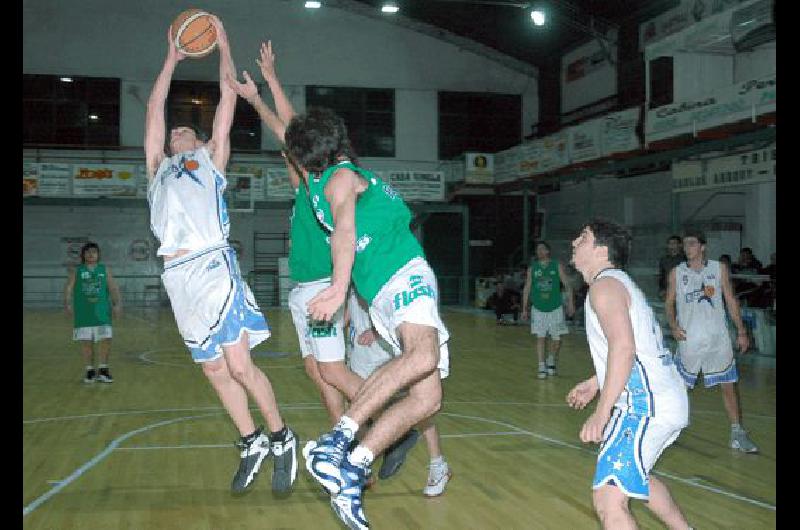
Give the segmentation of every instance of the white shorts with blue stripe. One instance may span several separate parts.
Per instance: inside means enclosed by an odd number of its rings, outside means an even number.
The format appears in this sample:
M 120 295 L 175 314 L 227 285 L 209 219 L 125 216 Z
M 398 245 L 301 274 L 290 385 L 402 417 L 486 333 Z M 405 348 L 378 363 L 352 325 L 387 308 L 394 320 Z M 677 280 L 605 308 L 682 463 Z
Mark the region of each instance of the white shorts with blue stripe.
M 223 355 L 222 347 L 238 343 L 246 330 L 250 349 L 267 339 L 270 333 L 266 320 L 257 305 L 249 287 L 242 279 L 235 253 L 225 242 L 166 262 L 162 280 L 170 300 L 179 331 L 195 362 L 204 362 L 216 360 Z
M 677 439 L 683 426 L 670 421 L 666 422 L 656 417 L 649 417 L 626 413 L 615 407 L 604 433 L 604 440 L 598 458 L 592 489 L 597 489 L 605 485 L 615 485 L 627 496 L 645 500 L 649 498 L 649 473 L 662 452 Z

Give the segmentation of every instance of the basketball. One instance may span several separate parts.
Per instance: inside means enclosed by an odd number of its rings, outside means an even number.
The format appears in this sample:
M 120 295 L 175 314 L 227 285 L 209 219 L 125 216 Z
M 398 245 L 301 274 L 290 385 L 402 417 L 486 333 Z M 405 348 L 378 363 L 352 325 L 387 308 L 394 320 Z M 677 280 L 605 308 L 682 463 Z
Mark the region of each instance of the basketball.
M 171 34 L 176 47 L 182 53 L 189 57 L 196 58 L 204 57 L 213 51 L 217 43 L 216 31 L 208 12 L 198 9 L 188 9 L 179 14 L 171 25 Z

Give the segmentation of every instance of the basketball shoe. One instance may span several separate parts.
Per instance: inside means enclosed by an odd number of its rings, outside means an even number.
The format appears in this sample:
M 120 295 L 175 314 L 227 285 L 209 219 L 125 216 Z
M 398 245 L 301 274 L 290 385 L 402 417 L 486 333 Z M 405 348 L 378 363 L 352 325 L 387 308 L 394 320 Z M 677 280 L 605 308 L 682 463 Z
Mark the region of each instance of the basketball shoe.
M 296 448 L 297 442 L 294 432 L 287 425 L 284 438 L 281 440 L 270 441 L 271 451 L 274 457 L 274 464 L 272 480 L 272 487 L 273 491 L 282 493 L 290 490 L 296 478 L 297 468 Z
M 242 493 L 252 484 L 261 467 L 263 461 L 270 453 L 270 442 L 267 436 L 263 434 L 261 426 L 252 434 L 237 441 L 234 445 L 240 449 L 240 461 L 238 469 L 232 481 L 231 488 L 234 493 Z
M 364 467 L 350 463 L 348 459 L 344 457 L 340 469 L 340 492 L 331 498 L 331 505 L 339 519 L 351 530 L 365 530 L 369 528 L 369 524 L 363 509 L 362 499 L 364 488 L 371 473 L 369 467 Z
M 760 450 L 750 439 L 745 430 L 741 427 L 732 427 L 731 432 L 730 447 L 746 453 L 756 453 Z
M 101 382 L 108 383 L 113 383 L 113 378 L 110 373 L 109 369 L 107 367 L 103 368 L 100 368 L 98 372 L 97 380 Z
M 422 493 L 427 497 L 435 497 L 443 494 L 446 486 L 452 476 L 452 473 L 446 461 L 442 461 L 442 463 L 436 464 L 431 463 L 429 466 L 429 474 L 427 484 Z
M 418 440 L 420 433 L 415 429 L 410 429 L 404 436 L 399 439 L 385 451 L 383 461 L 380 469 L 378 475 L 381 480 L 385 480 L 397 473 L 404 462 L 408 453 Z
M 354 434 L 348 429 L 335 429 L 323 435 L 316 441 L 312 440 L 306 443 L 303 452 L 306 467 L 309 472 L 330 495 L 338 495 L 341 489 L 342 477 L 340 468 L 350 445 L 354 438 Z
M 96 380 L 96 371 L 93 369 L 87 369 L 85 376 L 83 380 L 84 383 L 94 383 Z

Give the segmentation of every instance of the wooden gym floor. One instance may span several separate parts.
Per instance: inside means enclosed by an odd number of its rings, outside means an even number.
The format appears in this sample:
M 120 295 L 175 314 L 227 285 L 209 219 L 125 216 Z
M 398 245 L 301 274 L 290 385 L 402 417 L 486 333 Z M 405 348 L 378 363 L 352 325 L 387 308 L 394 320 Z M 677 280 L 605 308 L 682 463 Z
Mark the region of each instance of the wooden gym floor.
M 111 364 L 114 384 L 82 384 L 83 366 L 77 345 L 71 341 L 71 320 L 57 311 L 24 311 L 23 370 L 23 524 L 26 529 L 341 529 L 324 496 L 300 463 L 294 491 L 288 498 L 277 499 L 270 490 L 271 462 L 266 465 L 249 494 L 233 498 L 228 488 L 239 458 L 232 444 L 237 434 L 212 390 L 182 344 L 169 309 L 129 312 L 116 324 Z M 573 384 L 593 373 L 584 334 L 575 330 L 563 340 L 558 378 L 535 380 L 535 344 L 526 327 L 500 327 L 484 315 L 446 310 L 443 317 L 451 332 L 451 375 L 445 382 L 444 407 L 436 419 L 443 437 L 442 448 L 454 474 L 444 496 L 427 500 L 421 493 L 427 477 L 427 454 L 422 439 L 412 451 L 403 469 L 392 479 L 380 482 L 365 495 L 365 509 L 374 529 L 597 529 L 590 489 L 596 448 L 579 442 L 578 431 L 594 405 L 579 413 L 565 406 L 564 397 Z M 776 428 L 775 369 L 740 362 L 740 388 L 745 425 L 761 449 L 760 455 L 743 455 L 727 448 L 729 428 L 718 389 L 697 388 L 690 394 L 691 424 L 657 462 L 656 469 L 695 528 L 774 528 L 776 524 Z M 267 314 L 274 336 L 255 350 L 254 359 L 272 381 L 285 418 L 303 442 L 330 428 L 316 391 L 302 369 L 297 340 L 288 311 L 271 309 Z M 662 528 L 640 501 L 632 501 L 633 512 L 642 528 Z

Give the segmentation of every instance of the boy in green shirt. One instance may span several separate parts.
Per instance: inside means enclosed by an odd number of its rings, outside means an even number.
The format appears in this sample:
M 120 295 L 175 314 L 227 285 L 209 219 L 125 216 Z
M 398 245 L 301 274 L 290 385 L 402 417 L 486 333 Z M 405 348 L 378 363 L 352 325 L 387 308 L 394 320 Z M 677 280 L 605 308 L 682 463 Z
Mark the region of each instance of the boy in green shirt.
M 112 315 L 119 317 L 122 309 L 119 289 L 111 273 L 110 267 L 100 263 L 100 248 L 95 242 L 88 242 L 80 249 L 81 265 L 70 271 L 64 292 L 64 306 L 67 313 L 72 314 L 74 323 L 73 340 L 80 342 L 82 353 L 86 363 L 85 383 L 92 383 L 96 380 L 107 383 L 114 382 L 108 367 L 108 361 L 112 336 Z M 94 369 L 92 342 L 97 344 L 99 361 L 98 372 Z
M 522 320 L 526 319 L 530 308 L 531 318 L 531 333 L 537 336 L 538 379 L 556 375 L 556 357 L 560 347 L 560 336 L 568 333 L 564 315 L 560 284 L 564 284 L 567 296 L 567 316 L 574 314 L 574 297 L 562 263 L 550 258 L 550 247 L 545 241 L 539 241 L 536 246 L 536 257 L 531 260 L 523 292 Z M 551 348 L 545 364 L 544 352 L 547 334 L 551 336 Z

